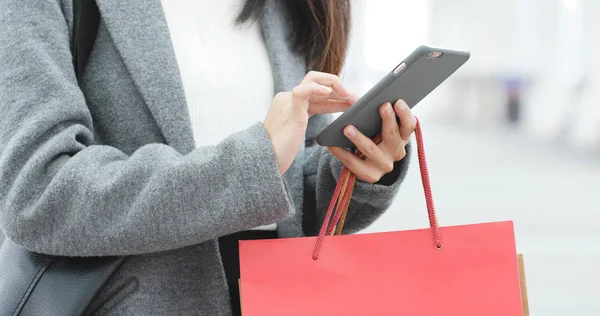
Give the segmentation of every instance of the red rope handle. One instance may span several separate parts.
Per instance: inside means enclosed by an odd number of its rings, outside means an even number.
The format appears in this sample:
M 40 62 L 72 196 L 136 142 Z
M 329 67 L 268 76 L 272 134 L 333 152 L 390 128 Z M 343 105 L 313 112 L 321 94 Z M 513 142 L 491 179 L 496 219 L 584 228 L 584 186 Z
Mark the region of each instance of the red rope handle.
M 313 260 L 318 259 L 326 236 L 331 234 L 337 225 L 342 215 L 344 207 L 349 201 L 352 190 L 356 180 L 356 176 L 344 166 L 341 173 L 329 206 L 322 226 L 317 239 L 313 252 Z M 418 118 L 416 124 L 416 131 L 415 131 L 417 143 L 418 158 L 421 177 L 427 208 L 430 227 L 432 231 L 435 246 L 439 249 L 442 245 L 439 230 L 431 188 L 425 153 L 421 128 Z M 344 179 L 347 172 L 350 172 L 350 174 L 342 200 L 338 206 L 338 211 L 331 220 L 331 218 L 344 183 Z M 378 144 L 381 140 L 381 135 L 379 134 L 372 139 Z M 364 155 L 357 150 L 355 154 L 364 159 Z
M 417 148 L 419 165 L 421 177 L 426 203 L 430 227 L 432 231 L 435 245 L 438 249 L 442 247 L 441 241 L 435 208 L 431 187 L 425 152 L 421 127 L 418 119 L 416 119 L 416 132 Z
M 335 189 L 326 214 L 323 224 L 319 233 L 319 238 L 323 239 L 322 238 L 326 233 L 328 229 L 328 224 L 330 220 L 332 213 L 334 209 L 341 190 L 343 185 L 343 180 L 345 176 L 346 172 L 350 172 L 345 166 L 341 172 L 340 177 L 337 184 Z M 314 252 L 318 255 L 319 249 L 321 248 L 322 242 L 317 241 Z
M 349 199 L 351 198 L 350 194 L 352 187 L 355 183 L 355 181 L 356 177 L 354 173 L 350 173 L 350 178 L 348 179 L 348 183 L 345 191 L 344 192 L 343 198 L 340 204 L 339 211 L 340 212 L 337 212 L 332 220 L 331 225 L 328 225 L 328 228 L 325 235 L 331 235 L 331 234 L 337 225 L 342 215 L 344 206 L 348 203 L 349 203 Z

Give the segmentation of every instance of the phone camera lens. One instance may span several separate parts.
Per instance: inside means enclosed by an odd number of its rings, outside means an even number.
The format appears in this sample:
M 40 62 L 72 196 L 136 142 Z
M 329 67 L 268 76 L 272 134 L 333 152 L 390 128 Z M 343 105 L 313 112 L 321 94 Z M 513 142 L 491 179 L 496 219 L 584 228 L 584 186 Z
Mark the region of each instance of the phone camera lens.
M 426 55 L 427 58 L 433 58 L 431 59 L 439 58 L 444 53 L 440 52 L 436 51 L 437 52 L 431 52 Z

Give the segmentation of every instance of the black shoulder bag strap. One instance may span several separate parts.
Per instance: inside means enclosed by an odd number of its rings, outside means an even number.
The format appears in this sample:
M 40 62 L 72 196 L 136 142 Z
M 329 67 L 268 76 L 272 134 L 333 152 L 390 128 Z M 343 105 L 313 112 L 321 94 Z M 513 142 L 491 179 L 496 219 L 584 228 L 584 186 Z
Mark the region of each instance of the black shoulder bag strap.
M 6 238 L 0 249 L 0 315 L 56 315 L 80 315 L 84 313 L 87 307 L 98 292 L 127 257 L 63 257 L 34 253 L 27 250 Z M 100 19 L 99 11 L 94 0 L 73 0 L 73 31 L 72 48 L 74 67 L 78 81 L 81 81 L 84 69 L 94 44 Z
M 71 46 L 72 53 L 75 72 L 78 80 L 81 80 L 95 41 L 100 21 L 100 14 L 95 0 L 73 0 L 73 28 L 72 32 L 73 36 Z

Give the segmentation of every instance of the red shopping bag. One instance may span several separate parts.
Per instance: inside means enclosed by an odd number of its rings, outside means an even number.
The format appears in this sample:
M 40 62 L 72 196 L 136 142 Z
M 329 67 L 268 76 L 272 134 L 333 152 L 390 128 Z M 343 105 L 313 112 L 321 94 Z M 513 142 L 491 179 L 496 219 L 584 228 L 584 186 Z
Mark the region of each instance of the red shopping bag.
M 427 204 L 430 228 L 405 231 L 353 235 L 331 236 L 335 232 L 340 233 L 355 179 L 347 169 L 343 170 L 319 236 L 314 237 L 245 241 L 240 241 L 240 291 L 243 316 L 298 315 L 437 315 L 468 315 L 505 316 L 522 315 L 519 269 L 512 222 L 498 222 L 438 228 L 429 182 L 419 122 L 417 125 L 417 144 L 420 168 Z

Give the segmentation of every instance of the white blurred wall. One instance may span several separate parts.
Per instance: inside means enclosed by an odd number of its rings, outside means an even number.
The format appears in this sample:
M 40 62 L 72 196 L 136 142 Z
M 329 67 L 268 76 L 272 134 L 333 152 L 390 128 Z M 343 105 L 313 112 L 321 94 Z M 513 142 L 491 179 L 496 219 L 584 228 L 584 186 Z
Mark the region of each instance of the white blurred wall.
M 466 48 L 472 52 L 472 59 L 451 83 L 452 89 L 445 89 L 444 98 L 451 100 L 452 118 L 474 125 L 502 124 L 505 119 L 506 101 L 502 83 L 503 78 L 519 77 L 524 82 L 521 129 L 529 136 L 552 142 L 559 142 L 585 150 L 600 150 L 600 61 L 596 52 L 600 47 L 600 19 L 600 0 L 514 0 L 492 1 L 462 0 L 445 1 L 441 0 L 430 0 L 428 42 L 438 46 Z
M 358 92 L 364 92 L 420 44 L 469 50 L 472 56 L 468 63 L 423 102 L 415 111 L 422 116 L 429 115 L 455 123 L 485 128 L 503 126 L 506 122 L 506 100 L 505 80 L 516 77 L 523 82 L 520 129 L 526 136 L 583 150 L 600 150 L 600 59 L 597 52 L 600 52 L 600 0 L 421 0 L 354 0 L 354 25 L 348 66 L 344 74 L 345 81 Z
M 583 27 L 583 66 L 585 70 L 584 74 L 585 84 L 582 92 L 581 101 L 579 105 L 579 110 L 574 113 L 574 125 L 570 132 L 570 136 L 573 143 L 583 148 L 591 147 L 597 149 L 600 147 L 600 56 L 600 21 L 599 17 L 600 11 L 600 1 L 594 0 L 584 0 L 583 5 L 582 23 Z

